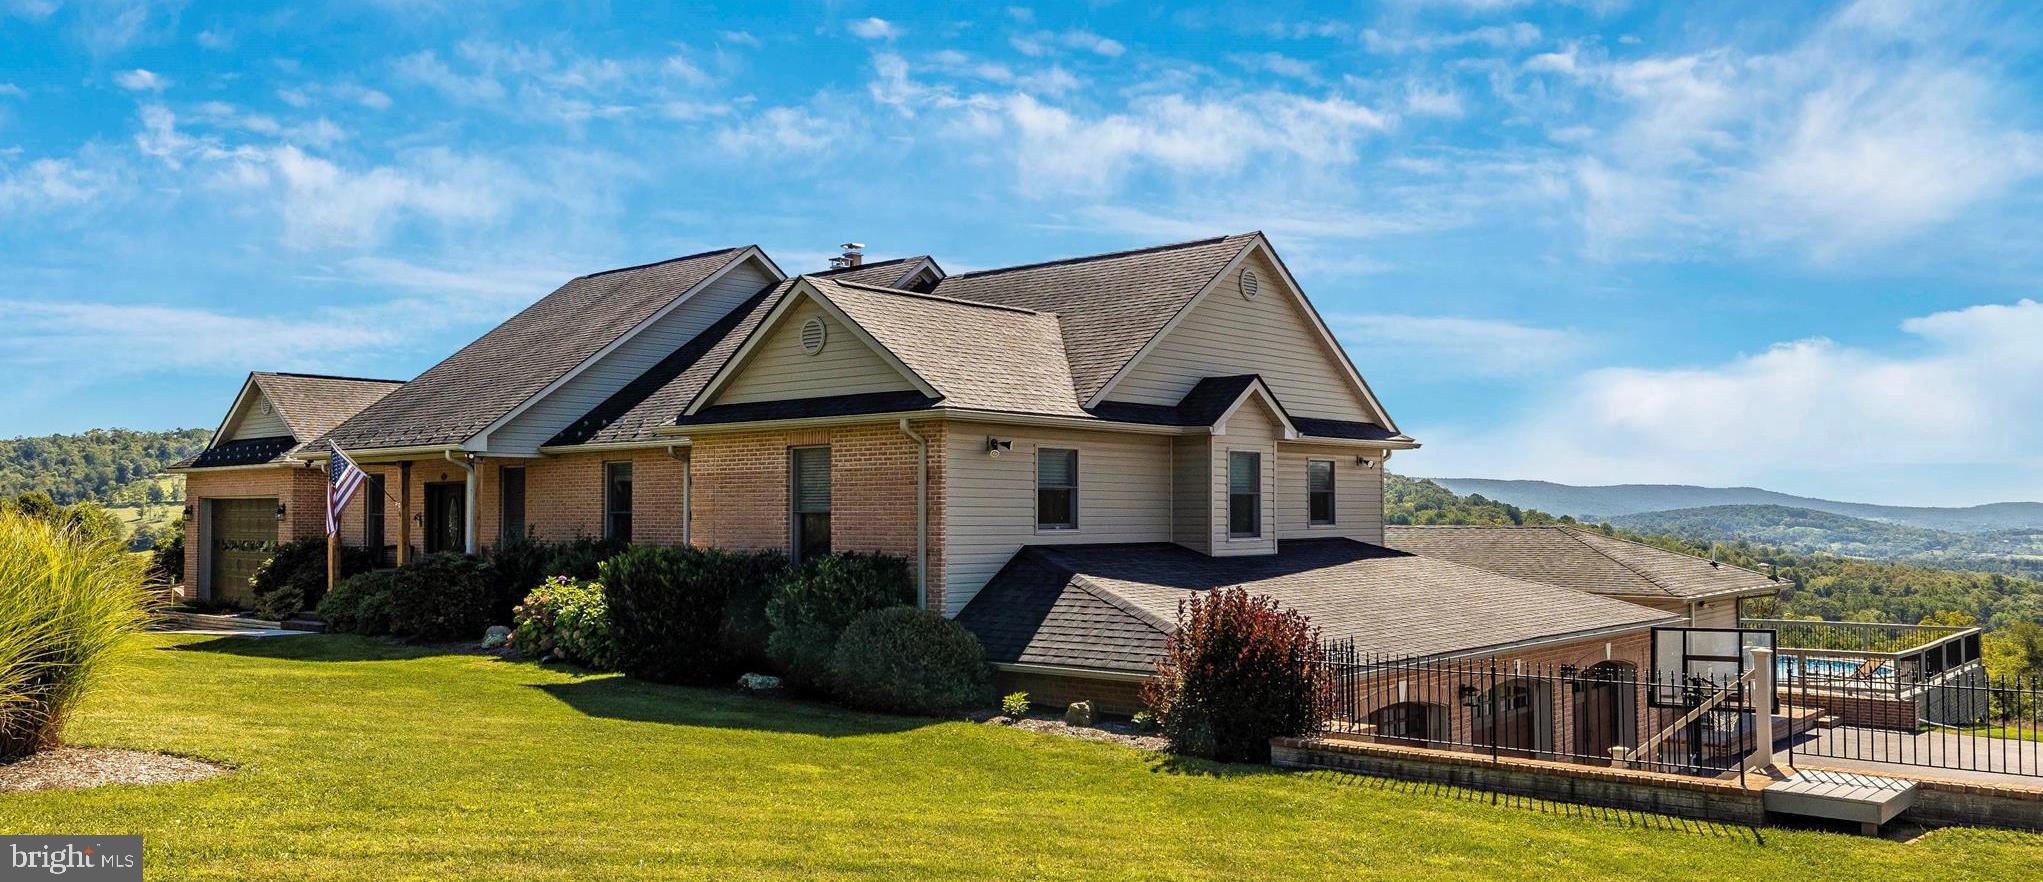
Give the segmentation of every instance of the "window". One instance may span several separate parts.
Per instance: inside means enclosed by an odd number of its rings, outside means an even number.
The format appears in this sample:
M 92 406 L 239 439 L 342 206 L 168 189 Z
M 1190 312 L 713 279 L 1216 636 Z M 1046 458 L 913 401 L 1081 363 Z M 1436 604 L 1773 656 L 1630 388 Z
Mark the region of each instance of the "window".
M 386 512 L 385 475 L 372 474 L 367 476 L 361 491 L 365 496 L 364 505 L 364 545 L 380 563 L 386 543 Z
M 605 488 L 605 538 L 627 542 L 632 540 L 632 485 L 633 479 L 632 462 L 613 462 L 605 464 L 606 483 Z
M 796 564 L 831 552 L 831 451 L 827 446 L 790 449 L 792 546 Z
M 1308 504 L 1309 524 L 1314 525 L 1333 525 L 1335 521 L 1335 491 L 1333 462 L 1328 460 L 1309 460 L 1307 464 Z
M 505 540 L 523 537 L 526 533 L 526 469 L 521 466 L 503 466 L 500 470 L 500 538 Z
M 1069 449 L 1037 448 L 1037 525 L 1039 529 L 1069 530 L 1077 528 L 1078 451 Z
M 1261 534 L 1261 457 L 1259 452 L 1230 451 L 1228 472 L 1229 538 L 1259 538 Z

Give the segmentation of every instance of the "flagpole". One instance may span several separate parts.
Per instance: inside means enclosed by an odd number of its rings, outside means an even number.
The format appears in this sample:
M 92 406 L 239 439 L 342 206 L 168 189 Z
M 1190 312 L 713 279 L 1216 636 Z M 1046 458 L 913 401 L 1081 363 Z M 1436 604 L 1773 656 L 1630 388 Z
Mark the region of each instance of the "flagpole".
M 330 593 L 335 590 L 339 576 L 339 538 L 338 519 L 333 512 L 333 497 L 335 484 L 334 465 L 333 457 L 329 457 L 326 489 L 329 525 L 327 540 L 327 591 Z M 332 449 L 337 453 L 341 452 L 336 443 Z

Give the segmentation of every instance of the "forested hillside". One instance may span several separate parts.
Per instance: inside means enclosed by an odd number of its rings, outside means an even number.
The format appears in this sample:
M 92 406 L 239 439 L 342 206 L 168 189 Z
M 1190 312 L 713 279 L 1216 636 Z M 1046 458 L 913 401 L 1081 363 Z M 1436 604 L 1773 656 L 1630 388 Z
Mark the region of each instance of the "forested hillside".
M 162 468 L 202 448 L 211 432 L 205 429 L 184 429 L 156 432 L 96 429 L 77 435 L 55 435 L 0 440 L 0 498 L 12 498 L 26 492 L 44 491 L 60 506 L 85 501 L 161 504 L 181 498 L 181 483 L 159 477 Z
M 1580 486 L 1538 481 L 1467 478 L 1437 478 L 1434 482 L 1456 493 L 1479 494 L 1521 506 L 1597 520 L 1649 512 L 1728 506 L 1773 506 L 1820 511 L 1862 519 L 1961 533 L 1982 533 L 2026 528 L 2043 529 L 2043 502 L 2007 502 L 1961 507 L 1929 507 L 1882 505 L 1821 499 L 1750 487 L 1717 488 L 1688 485 L 1629 484 L 1596 486 Z
M 1885 559 L 1945 568 L 1969 569 L 2035 577 L 2043 574 L 2043 529 L 2030 528 L 1978 533 L 1964 533 L 1881 522 L 1816 510 L 1770 505 L 1729 505 L 1642 513 L 1610 518 L 1613 526 L 1642 533 L 1673 535 L 1696 540 L 1726 542 L 1741 540 L 1800 553 L 1830 553 L 1850 557 Z
M 1716 541 L 1632 530 L 1604 524 L 1584 526 L 1610 534 L 1697 556 L 1712 555 L 1728 563 L 1761 571 L 1776 565 L 1787 584 L 1775 608 L 1755 608 L 1754 614 L 1907 622 L 1956 614 L 2000 630 L 2043 622 L 2043 582 L 2014 575 L 1925 566 L 1911 563 L 1857 560 L 1827 553 L 1801 553 L 1750 541 Z M 1459 496 L 1431 481 L 1386 474 L 1385 519 L 1393 524 L 1535 524 L 1574 523 L 1573 519 L 1503 504 L 1478 495 Z

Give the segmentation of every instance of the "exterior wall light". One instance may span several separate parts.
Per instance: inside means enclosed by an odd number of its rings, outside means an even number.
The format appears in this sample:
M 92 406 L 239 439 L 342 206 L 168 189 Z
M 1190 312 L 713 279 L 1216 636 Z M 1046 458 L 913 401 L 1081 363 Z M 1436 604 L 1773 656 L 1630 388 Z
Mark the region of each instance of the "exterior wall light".
M 281 521 L 285 520 L 287 512 L 287 506 L 283 503 L 279 503 L 275 509 L 275 516 L 276 520 Z
M 989 458 L 997 459 L 1004 452 L 1011 451 L 1013 444 L 1012 439 L 1001 439 L 988 435 L 986 448 Z

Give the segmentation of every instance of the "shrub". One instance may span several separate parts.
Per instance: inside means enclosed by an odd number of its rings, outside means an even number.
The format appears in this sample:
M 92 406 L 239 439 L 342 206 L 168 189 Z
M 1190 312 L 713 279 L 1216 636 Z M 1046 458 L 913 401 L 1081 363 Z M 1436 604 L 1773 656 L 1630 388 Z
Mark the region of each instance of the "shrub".
M 816 691 L 826 687 L 830 666 L 839 636 L 852 620 L 871 610 L 913 604 L 914 590 L 908 562 L 904 558 L 874 553 L 839 553 L 810 560 L 782 581 L 765 609 L 772 628 L 766 651 L 793 687 Z
M 316 607 L 327 591 L 327 542 L 324 535 L 299 539 L 281 545 L 251 575 L 249 581 L 254 600 L 252 605 L 259 616 L 276 621 L 288 619 L 308 608 Z M 340 551 L 340 576 L 344 578 L 371 569 L 374 564 L 374 554 L 365 548 L 343 545 Z
M 541 576 L 566 576 L 580 580 L 599 579 L 601 564 L 631 546 L 621 540 L 581 537 L 564 543 L 542 544 L 548 551 Z
M 156 599 L 147 584 L 147 559 L 128 553 L 121 541 L 16 513 L 0 512 L 0 760 L 13 759 L 57 743 L 68 713 L 104 672 L 133 635 L 147 628 Z
M 1144 685 L 1144 696 L 1173 751 L 1230 761 L 1269 761 L 1269 738 L 1313 732 L 1324 718 L 1328 673 L 1321 661 L 1320 634 L 1300 613 L 1279 608 L 1273 600 L 1237 587 L 1210 591 L 1180 606 L 1177 625 L 1167 642 L 1165 657 L 1158 662 L 1158 677 Z
M 490 550 L 487 556 L 491 574 L 491 622 L 514 621 L 514 607 L 519 606 L 553 574 L 546 571 L 546 564 L 555 552 L 554 546 L 525 536 L 514 536 L 503 540 Z
M 553 576 L 533 590 L 513 613 L 516 624 L 509 644 L 521 653 L 536 659 L 557 658 L 597 670 L 611 669 L 615 663 L 615 650 L 610 631 L 603 585 L 598 583 Z
M 474 639 L 489 623 L 490 577 L 486 563 L 459 553 L 443 552 L 425 556 L 396 570 L 390 597 L 390 633 L 403 637 L 427 641 L 450 641 Z
M 326 623 L 328 631 L 373 636 L 389 634 L 391 625 L 391 605 L 397 576 L 394 571 L 383 570 L 358 574 L 343 580 L 321 600 L 317 607 L 318 614 Z
M 1018 718 L 1027 716 L 1031 708 L 1031 703 L 1028 693 L 1023 690 L 1004 696 L 1001 703 L 1002 714 L 1009 717 Z
M 777 553 L 728 552 L 708 549 L 635 546 L 611 558 L 602 566 L 603 586 L 618 668 L 635 676 L 667 682 L 707 683 L 722 680 L 763 653 L 764 637 L 761 624 L 764 588 L 785 571 L 785 558 Z
M 845 628 L 834 649 L 829 670 L 834 695 L 846 705 L 880 711 L 931 715 L 951 713 L 982 703 L 990 694 L 990 674 L 980 642 L 967 629 L 937 613 L 903 605 L 865 612 Z
M 152 578 L 162 584 L 171 585 L 180 584 L 184 576 L 185 550 L 185 522 L 180 516 L 157 539 L 152 549 L 151 570 Z

